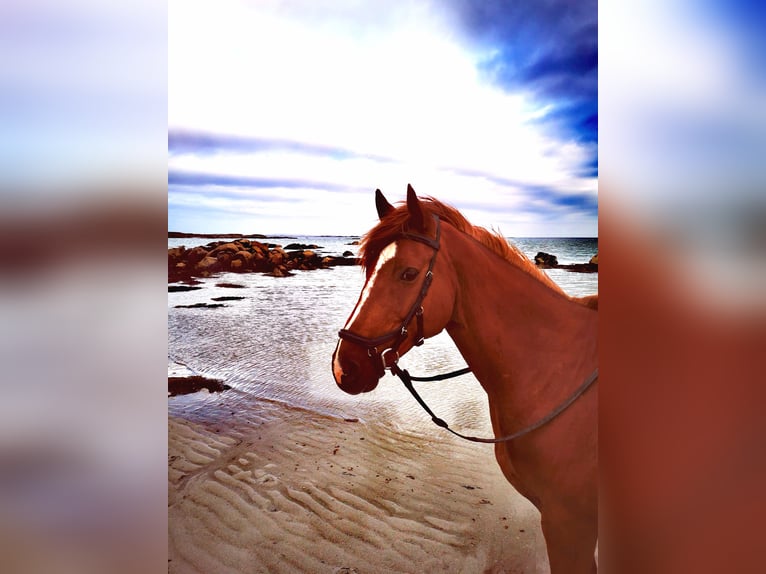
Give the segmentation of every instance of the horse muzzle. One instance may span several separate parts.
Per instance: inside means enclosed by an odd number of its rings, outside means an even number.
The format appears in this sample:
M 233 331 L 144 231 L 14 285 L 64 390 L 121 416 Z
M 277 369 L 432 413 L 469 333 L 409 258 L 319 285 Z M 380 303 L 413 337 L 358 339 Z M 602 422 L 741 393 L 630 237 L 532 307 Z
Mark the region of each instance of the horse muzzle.
M 346 352 L 340 353 L 340 342 L 333 356 L 333 374 L 337 386 L 346 393 L 353 395 L 372 391 L 376 388 L 380 379 L 384 373 L 382 367 L 378 368 L 369 359 L 366 354 L 358 353 L 360 357 L 354 356 L 356 350 L 353 346 Z

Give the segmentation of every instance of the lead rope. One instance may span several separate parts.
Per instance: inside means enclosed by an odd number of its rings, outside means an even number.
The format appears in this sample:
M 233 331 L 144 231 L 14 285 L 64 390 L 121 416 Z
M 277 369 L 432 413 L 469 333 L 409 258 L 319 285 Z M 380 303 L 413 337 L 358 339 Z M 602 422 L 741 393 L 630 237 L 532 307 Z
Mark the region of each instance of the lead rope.
M 463 439 L 473 442 L 494 444 L 513 440 L 527 434 L 548 423 L 575 402 L 598 378 L 598 367 L 573 394 L 550 413 L 538 421 L 513 434 L 498 438 L 484 438 L 464 435 L 450 428 L 444 420 L 436 416 L 423 400 L 412 385 L 412 381 L 434 381 L 447 379 L 469 373 L 470 369 L 466 368 L 446 374 L 429 377 L 414 377 L 405 369 L 401 369 L 396 362 L 390 368 L 392 373 L 400 378 L 405 387 L 428 414 L 436 425 Z

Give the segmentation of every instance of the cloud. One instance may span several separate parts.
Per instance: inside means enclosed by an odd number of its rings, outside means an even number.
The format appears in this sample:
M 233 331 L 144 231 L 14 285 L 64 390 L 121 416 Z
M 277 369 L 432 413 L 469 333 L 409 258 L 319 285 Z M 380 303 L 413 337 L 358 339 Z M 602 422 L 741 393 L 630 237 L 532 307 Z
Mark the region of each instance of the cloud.
M 168 134 L 168 150 L 171 155 L 187 153 L 198 155 L 207 155 L 230 152 L 239 153 L 249 152 L 254 153 L 260 152 L 275 151 L 293 152 L 308 155 L 316 155 L 339 159 L 361 158 L 384 162 L 393 160 L 379 155 L 359 153 L 345 148 L 328 145 L 315 144 L 299 141 L 276 138 L 268 138 L 252 136 L 239 136 L 179 129 L 169 129 Z
M 168 176 L 168 186 L 182 185 L 187 186 L 208 186 L 252 188 L 308 189 L 318 189 L 330 191 L 354 191 L 354 189 L 341 184 L 287 178 L 281 179 L 258 177 L 249 177 L 224 174 L 184 172 L 169 169 Z
M 598 199 L 596 193 L 587 191 L 579 191 L 575 189 L 561 189 L 548 185 L 529 183 L 478 171 L 453 169 L 452 172 L 461 176 L 483 180 L 496 184 L 510 200 L 509 210 L 519 213 L 523 212 L 541 215 L 550 214 L 560 217 L 563 213 L 584 215 L 596 218 L 598 211 Z M 484 202 L 473 200 L 460 201 L 456 204 L 463 208 L 491 210 L 492 206 Z
M 482 48 L 486 54 L 479 64 L 479 68 L 488 80 L 509 90 L 522 90 L 552 105 L 553 113 L 541 118 L 541 122 L 580 142 L 597 142 L 597 93 L 598 43 L 597 2 L 593 0 L 574 2 L 563 0 L 545 0 L 525 2 L 504 2 L 500 1 L 472 2 L 465 0 L 453 0 L 452 5 L 456 12 L 458 24 L 468 39 Z

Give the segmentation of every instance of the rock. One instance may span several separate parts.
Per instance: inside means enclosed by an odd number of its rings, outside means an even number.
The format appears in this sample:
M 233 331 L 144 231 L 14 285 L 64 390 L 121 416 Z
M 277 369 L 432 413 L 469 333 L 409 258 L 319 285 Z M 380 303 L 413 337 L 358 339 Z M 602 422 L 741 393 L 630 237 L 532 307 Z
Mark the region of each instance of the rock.
M 217 379 L 211 379 L 196 375 L 191 377 L 168 377 L 168 391 L 170 396 L 175 396 L 181 394 L 187 394 L 197 392 L 204 388 L 211 392 L 219 392 L 232 388 Z
M 286 277 L 294 275 L 289 272 L 285 266 L 280 265 L 275 267 L 270 274 L 274 277 Z
M 177 292 L 185 292 L 189 291 L 198 290 L 202 288 L 197 286 L 179 285 L 168 285 L 168 293 Z
M 350 245 L 354 246 L 359 245 L 360 242 L 357 240 L 347 243 L 346 244 L 346 245 Z
M 348 251 L 348 250 L 343 252 L 343 257 L 349 257 L 354 255 L 352 251 Z
M 194 248 L 187 252 L 186 257 L 187 264 L 191 266 L 195 266 L 196 264 L 207 256 L 208 252 L 205 248 L 199 246 Z
M 598 265 L 589 263 L 582 264 L 570 264 L 560 265 L 555 268 L 574 272 L 587 273 L 594 273 L 598 272 Z
M 207 256 L 197 263 L 195 267 L 198 272 L 205 272 L 212 273 L 220 270 L 221 266 L 218 259 L 210 256 Z
M 211 298 L 211 300 L 216 301 L 227 301 L 242 300 L 246 298 L 242 296 L 218 296 L 220 297 L 215 297 Z
M 268 254 L 269 248 L 265 244 L 258 242 L 254 241 L 250 243 L 250 248 L 256 256 L 260 255 L 261 258 L 265 258 Z
M 302 261 L 304 258 L 304 251 L 291 251 L 286 253 L 286 260 L 289 261 Z
M 214 308 L 225 307 L 225 305 L 220 303 L 215 303 L 211 304 L 207 303 L 195 303 L 197 304 L 185 305 L 176 305 L 175 308 Z
M 183 260 L 187 258 L 188 254 L 184 246 L 168 249 L 168 281 L 171 282 L 179 281 L 188 278 L 191 274 L 190 264 Z
M 323 263 L 325 263 L 329 266 L 351 266 L 359 264 L 359 258 L 351 257 L 341 257 L 331 256 L 323 259 Z
M 278 266 L 283 264 L 286 258 L 286 254 L 281 247 L 276 247 L 269 252 L 269 256 L 268 258 L 270 263 L 275 266 Z
M 250 269 L 255 259 L 255 255 L 249 251 L 241 250 L 234 254 L 230 265 L 232 270 L 244 271 Z
M 288 253 L 288 267 L 303 270 L 314 270 L 323 266 L 323 259 L 315 252 L 311 250 L 304 250 L 302 251 L 296 251 Z
M 543 252 L 538 252 L 534 259 L 536 266 L 546 268 L 553 267 L 558 267 L 557 256 L 553 255 Z
M 231 252 L 221 252 L 217 255 L 217 259 L 222 269 L 229 269 L 233 257 Z
M 589 263 L 593 265 L 598 265 L 598 252 L 590 259 Z
M 216 287 L 227 288 L 244 288 L 247 286 L 239 284 L 222 282 L 223 283 L 216 283 L 215 285 Z
M 297 250 L 316 249 L 320 248 L 318 245 L 312 244 L 291 243 L 284 247 L 285 250 Z
M 232 254 L 236 252 L 241 250 L 241 247 L 233 242 L 228 243 L 224 243 L 220 244 L 216 247 L 210 251 L 208 255 L 216 257 L 223 253 L 227 253 Z
M 186 253 L 186 249 L 183 245 L 179 247 L 173 248 L 168 249 L 168 258 L 169 262 L 176 262 L 182 259 Z

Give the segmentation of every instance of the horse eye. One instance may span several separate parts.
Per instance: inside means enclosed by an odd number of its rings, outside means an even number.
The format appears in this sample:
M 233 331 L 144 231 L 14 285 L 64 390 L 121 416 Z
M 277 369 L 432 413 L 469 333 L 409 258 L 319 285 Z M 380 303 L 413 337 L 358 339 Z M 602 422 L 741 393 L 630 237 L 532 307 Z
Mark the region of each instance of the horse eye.
M 419 273 L 417 269 L 410 267 L 403 271 L 401 275 L 401 279 L 405 281 L 412 281 L 416 278 Z

